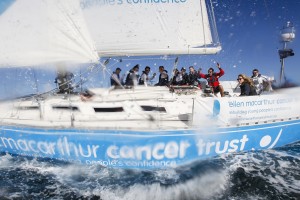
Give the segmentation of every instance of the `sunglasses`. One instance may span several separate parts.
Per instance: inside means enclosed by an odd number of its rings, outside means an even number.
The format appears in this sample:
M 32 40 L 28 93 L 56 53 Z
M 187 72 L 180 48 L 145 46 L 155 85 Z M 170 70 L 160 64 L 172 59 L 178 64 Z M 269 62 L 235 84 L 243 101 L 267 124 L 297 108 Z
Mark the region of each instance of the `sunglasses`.
M 237 81 L 244 79 L 242 78 L 238 78 Z

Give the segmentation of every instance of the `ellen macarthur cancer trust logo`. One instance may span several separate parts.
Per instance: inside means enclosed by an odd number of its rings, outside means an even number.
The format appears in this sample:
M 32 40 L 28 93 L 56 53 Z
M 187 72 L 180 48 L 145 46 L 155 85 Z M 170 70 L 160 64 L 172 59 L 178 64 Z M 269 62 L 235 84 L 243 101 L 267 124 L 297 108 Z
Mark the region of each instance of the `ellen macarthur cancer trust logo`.
M 271 145 L 270 144 L 272 141 L 272 137 L 270 135 L 266 135 L 261 138 L 260 143 L 259 142 L 260 147 L 265 148 L 271 149 L 272 148 L 276 145 L 282 133 L 282 129 L 281 128 L 276 138 L 272 144 Z M 252 150 L 255 150 L 253 147 Z M 271 146 L 267 147 L 269 145 Z
M 282 129 L 281 129 L 278 134 L 276 138 L 272 144 L 271 145 L 270 144 L 272 141 L 272 137 L 270 135 L 266 135 L 262 137 L 259 144 L 261 148 L 266 148 L 270 149 L 274 147 L 277 143 L 282 133 Z M 213 115 L 211 116 L 215 117 L 219 115 L 220 113 L 221 106 L 219 101 L 218 100 L 214 100 L 213 109 Z M 252 150 L 255 150 L 253 147 Z M 267 147 L 269 145 L 271 146 Z

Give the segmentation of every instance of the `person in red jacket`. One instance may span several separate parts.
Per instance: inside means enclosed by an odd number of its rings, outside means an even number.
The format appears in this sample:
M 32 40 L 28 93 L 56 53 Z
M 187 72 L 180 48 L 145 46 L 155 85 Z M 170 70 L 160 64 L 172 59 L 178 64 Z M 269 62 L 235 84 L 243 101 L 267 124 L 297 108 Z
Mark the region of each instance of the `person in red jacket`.
M 221 86 L 218 79 L 225 74 L 224 70 L 221 68 L 219 63 L 217 63 L 217 68 L 218 66 L 219 72 L 217 73 L 215 73 L 213 68 L 209 68 L 208 70 L 208 74 L 204 74 L 199 71 L 199 76 L 207 80 L 208 84 L 212 89 L 213 92 L 216 97 L 218 92 L 219 93 L 220 91 L 221 97 L 224 97 L 224 90 L 222 84 Z

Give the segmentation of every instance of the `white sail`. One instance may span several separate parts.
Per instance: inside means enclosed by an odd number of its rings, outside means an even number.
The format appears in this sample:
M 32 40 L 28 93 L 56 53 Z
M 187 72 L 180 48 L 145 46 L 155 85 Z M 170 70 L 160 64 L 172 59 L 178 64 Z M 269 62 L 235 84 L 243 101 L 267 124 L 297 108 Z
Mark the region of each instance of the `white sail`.
M 213 47 L 213 39 L 209 22 L 208 14 L 205 0 L 135 0 L 96 1 L 94 0 L 81 0 L 81 7 L 85 16 L 90 31 L 94 40 L 98 52 L 100 56 L 144 55 L 188 54 L 214 54 L 220 51 L 221 47 L 217 45 Z
M 11 66 L 33 66 L 51 63 L 70 62 L 82 63 L 97 62 L 98 56 L 94 49 L 93 41 L 90 36 L 85 24 L 79 4 L 79 1 L 75 0 L 16 0 L 11 6 L 0 15 L 0 66 L 4 67 Z
M 17 0 L 0 15 L 0 66 L 34 66 L 52 63 L 70 62 L 85 63 L 99 61 L 98 56 L 149 55 L 186 54 L 214 54 L 220 50 L 220 46 L 214 43 L 205 0 L 112 0 L 108 1 L 100 0 Z

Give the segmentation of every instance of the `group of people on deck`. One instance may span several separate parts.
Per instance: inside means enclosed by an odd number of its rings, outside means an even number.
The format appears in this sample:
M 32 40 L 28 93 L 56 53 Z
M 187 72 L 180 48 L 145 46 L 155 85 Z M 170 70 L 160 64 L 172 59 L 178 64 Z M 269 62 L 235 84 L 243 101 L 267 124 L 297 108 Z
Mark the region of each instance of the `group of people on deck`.
M 266 76 L 260 74 L 258 69 L 253 69 L 251 78 L 249 77 L 244 74 L 239 74 L 237 80 L 239 82 L 240 86 L 241 92 L 240 96 L 245 96 L 260 95 L 267 87 L 270 92 L 272 89 L 270 82 L 270 78 Z
M 225 95 L 224 89 L 218 79 L 226 73 L 221 67 L 219 63 L 217 63 L 218 72 L 215 72 L 213 68 L 209 68 L 207 74 L 202 73 L 201 67 L 197 72 L 192 65 L 189 68 L 189 73 L 186 72 L 186 68 L 182 67 L 180 71 L 176 68 L 173 72 L 173 75 L 170 80 L 167 70 L 165 70 L 164 66 L 159 66 L 159 76 L 158 81 L 154 86 L 195 86 L 201 88 L 201 85 L 199 79 L 201 78 L 206 79 L 208 87 L 210 87 L 213 94 L 217 96 L 218 92 L 223 98 Z M 135 65 L 128 73 L 124 82 L 120 76 L 121 68 L 116 68 L 111 77 L 111 86 L 119 86 L 123 85 L 128 86 L 143 85 L 147 86 L 156 76 L 156 73 L 153 73 L 151 77 L 150 74 L 151 68 L 147 65 L 141 75 L 139 77 L 139 65 Z M 265 82 L 269 82 L 268 80 L 269 78 L 260 74 L 259 73 L 258 69 L 255 69 L 251 72 L 253 73 L 251 78 L 243 74 L 239 74 L 237 80 L 240 86 L 241 91 L 240 96 L 244 96 L 259 95 L 263 91 Z

